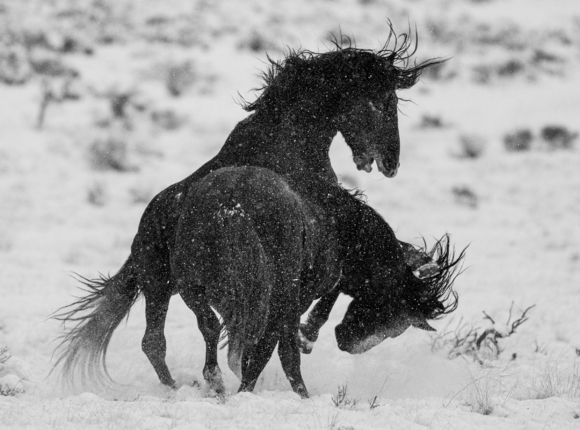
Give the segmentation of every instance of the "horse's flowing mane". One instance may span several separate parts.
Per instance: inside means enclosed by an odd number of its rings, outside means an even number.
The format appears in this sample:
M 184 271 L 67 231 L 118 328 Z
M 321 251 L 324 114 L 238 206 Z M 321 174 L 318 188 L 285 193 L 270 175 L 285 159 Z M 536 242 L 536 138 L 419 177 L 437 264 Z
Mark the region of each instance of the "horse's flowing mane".
M 262 92 L 257 99 L 250 103 L 242 100 L 242 107 L 248 111 L 273 110 L 278 113 L 296 104 L 314 100 L 325 112 L 333 106 L 339 106 L 343 98 L 353 99 L 368 98 L 393 90 L 410 88 L 417 82 L 423 69 L 446 60 L 434 58 L 420 63 L 410 62 L 418 47 L 418 37 L 413 41 L 410 33 L 397 35 L 389 23 L 390 32 L 386 42 L 380 50 L 364 49 L 357 48 L 348 37 L 333 35 L 332 48 L 329 52 L 315 52 L 308 50 L 297 50 L 289 49 L 284 58 L 278 62 L 268 57 L 269 67 L 261 76 L 264 85 L 254 90 Z M 345 39 L 349 43 L 344 47 L 342 46 Z
M 437 319 L 455 310 L 458 305 L 458 295 L 453 289 L 453 285 L 457 276 L 462 273 L 462 262 L 465 256 L 466 249 L 462 250 L 456 258 L 455 250 L 450 247 L 449 235 L 445 234 L 429 251 L 425 242 L 420 251 L 430 254 L 439 267 L 439 274 L 426 279 L 417 279 L 408 267 L 407 274 L 408 285 L 401 296 L 409 306 L 427 319 Z

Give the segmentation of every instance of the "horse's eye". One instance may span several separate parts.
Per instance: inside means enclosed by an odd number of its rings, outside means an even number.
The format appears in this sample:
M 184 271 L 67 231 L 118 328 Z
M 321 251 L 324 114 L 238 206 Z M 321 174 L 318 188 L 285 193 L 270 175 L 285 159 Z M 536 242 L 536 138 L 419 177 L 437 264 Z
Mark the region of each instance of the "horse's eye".
M 372 112 L 379 115 L 382 115 L 384 108 L 383 104 L 380 102 L 375 103 L 371 102 L 369 102 L 369 107 L 370 107 Z

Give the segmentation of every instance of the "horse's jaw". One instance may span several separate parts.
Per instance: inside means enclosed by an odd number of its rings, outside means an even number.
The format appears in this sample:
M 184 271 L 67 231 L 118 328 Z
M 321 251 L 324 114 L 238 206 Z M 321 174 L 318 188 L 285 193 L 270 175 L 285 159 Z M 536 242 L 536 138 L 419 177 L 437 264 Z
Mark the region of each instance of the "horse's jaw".
M 379 332 L 367 337 L 367 338 L 354 344 L 352 349 L 348 352 L 352 354 L 361 354 L 371 349 L 381 343 L 388 338 L 393 338 L 397 337 L 406 331 L 406 329 L 410 326 L 406 325 L 406 326 L 401 325 L 401 326 L 384 329 Z
M 400 166 L 400 162 L 397 162 L 397 166 L 394 168 L 388 168 L 379 155 L 376 159 L 377 166 L 380 172 L 385 176 L 389 178 L 393 178 L 397 175 L 399 166 Z
M 356 165 L 358 170 L 362 170 L 368 173 L 372 172 L 372 167 L 373 161 L 377 161 L 376 162 L 378 169 L 384 176 L 388 178 L 392 178 L 396 176 L 400 164 L 401 163 L 397 162 L 397 166 L 393 168 L 387 166 L 380 154 L 368 155 L 366 154 L 362 156 L 357 156 L 353 157 L 353 161 L 354 161 Z

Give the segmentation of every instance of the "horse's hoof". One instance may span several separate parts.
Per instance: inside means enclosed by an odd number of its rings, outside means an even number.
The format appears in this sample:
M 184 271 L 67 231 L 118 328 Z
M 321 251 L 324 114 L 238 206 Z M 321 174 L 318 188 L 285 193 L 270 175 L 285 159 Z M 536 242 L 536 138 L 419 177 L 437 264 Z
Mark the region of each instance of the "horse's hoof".
M 297 385 L 299 386 L 294 387 L 294 391 L 302 398 L 300 399 L 307 399 L 310 397 L 306 388 L 303 384 Z
M 172 379 L 168 381 L 162 381 L 162 384 L 174 390 L 177 390 L 177 382 Z
M 301 329 L 299 329 L 297 335 L 298 345 L 299 351 L 303 354 L 309 354 L 311 353 L 316 339 L 312 340 L 308 339 L 303 333 Z

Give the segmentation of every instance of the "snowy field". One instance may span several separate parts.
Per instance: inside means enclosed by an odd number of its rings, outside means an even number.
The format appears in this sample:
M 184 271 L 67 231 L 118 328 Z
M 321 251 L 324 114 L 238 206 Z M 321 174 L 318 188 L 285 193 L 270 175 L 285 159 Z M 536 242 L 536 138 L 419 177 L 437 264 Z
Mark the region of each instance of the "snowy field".
M 580 2 L 569 0 L 325 0 L 269 1 L 5 0 L 0 3 L 0 375 L 0 428 L 69 429 L 511 429 L 580 429 L 580 139 L 574 139 L 580 128 Z M 326 51 L 332 31 L 355 37 L 357 47 L 380 49 L 388 33 L 387 17 L 399 33 L 416 27 L 420 38 L 417 60 L 435 57 L 451 58 L 442 67 L 428 72 L 414 88 L 399 95 L 411 101 L 400 104 L 401 166 L 395 179 L 357 171 L 341 135 L 336 137 L 331 152 L 334 167 L 344 185 L 365 190 L 369 203 L 383 215 L 402 240 L 420 244 L 449 232 L 458 250 L 469 245 L 464 272 L 455 283 L 461 300 L 456 312 L 434 323 L 435 336 L 413 328 L 357 357 L 338 350 L 333 329 L 343 315 L 349 300 L 341 297 L 311 354 L 302 358 L 303 377 L 313 398 L 304 401 L 292 392 L 275 354 L 252 393 L 235 394 L 239 382 L 226 366 L 225 350 L 219 355 L 229 393 L 224 403 L 208 395 L 202 375 L 205 348 L 193 315 L 178 297 L 172 298 L 166 327 L 168 364 L 181 387 L 175 391 L 162 387 L 140 347 L 145 325 L 143 301 L 137 302 L 126 325 L 116 331 L 108 352 L 108 367 L 118 385 L 82 393 L 65 390 L 52 370 L 51 356 L 63 327 L 47 316 L 79 294 L 72 271 L 90 278 L 118 270 L 126 258 L 142 212 L 153 195 L 186 176 L 215 155 L 236 123 L 247 115 L 236 102 L 240 96 L 252 101 L 267 54 L 280 59 L 286 46 Z M 527 308 L 526 319 L 512 334 L 512 325 Z M 114 116 L 114 108 L 125 110 L 122 119 Z

